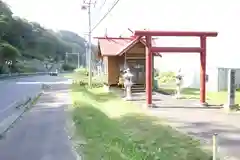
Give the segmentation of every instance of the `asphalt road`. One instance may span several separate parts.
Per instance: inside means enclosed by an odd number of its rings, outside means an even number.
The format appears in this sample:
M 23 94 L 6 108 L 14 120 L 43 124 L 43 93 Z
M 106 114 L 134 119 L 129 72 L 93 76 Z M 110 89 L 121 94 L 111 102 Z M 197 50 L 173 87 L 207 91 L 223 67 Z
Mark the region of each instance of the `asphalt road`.
M 64 78 L 59 76 L 53 76 L 45 75 L 43 76 L 37 76 L 25 77 L 0 81 L 0 122 L 4 117 L 5 113 L 9 111 L 9 106 L 10 106 L 16 102 L 22 101 L 24 98 L 35 95 L 41 90 L 41 85 L 42 83 L 49 84 L 58 82 L 64 80 Z
M 56 82 L 58 80 L 63 78 L 61 77 L 57 77 L 46 75 L 42 76 L 36 76 L 19 78 L 0 81 L 0 100 L 1 98 L 0 105 L 0 112 L 8 106 L 12 104 L 13 102 L 18 101 L 22 99 L 27 96 L 31 96 L 31 95 L 35 94 L 41 90 L 41 84 L 44 83 Z
M 67 115 L 65 109 L 71 102 L 68 89 L 69 89 L 70 82 L 60 77 L 50 77 L 47 76 L 43 77 L 37 77 L 27 78 L 28 81 L 33 81 L 37 80 L 52 83 L 50 88 L 41 96 L 36 105 L 34 105 L 32 109 L 25 113 L 23 117 L 16 123 L 12 129 L 10 129 L 6 136 L 0 140 L 0 160 L 80 160 L 81 158 L 77 156 L 72 147 L 71 142 L 68 137 L 69 133 L 66 131 Z M 32 89 L 31 92 L 35 91 L 40 87 L 37 85 L 29 85 L 26 89 L 20 90 L 26 93 L 28 89 Z

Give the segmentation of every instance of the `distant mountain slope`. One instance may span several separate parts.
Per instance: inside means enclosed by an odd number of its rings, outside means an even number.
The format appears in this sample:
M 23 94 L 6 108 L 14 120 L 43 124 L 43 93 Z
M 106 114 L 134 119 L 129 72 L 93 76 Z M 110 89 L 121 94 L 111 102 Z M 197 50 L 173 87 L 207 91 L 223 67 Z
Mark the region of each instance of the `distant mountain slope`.
M 3 72 L 3 68 L 7 68 L 6 67 L 5 61 L 9 60 L 13 62 L 12 66 L 16 66 L 12 71 L 17 71 L 17 67 L 18 66 L 14 64 L 22 61 L 31 61 L 32 59 L 36 59 L 42 61 L 56 61 L 54 62 L 64 61 L 66 57 L 66 52 L 76 52 L 80 53 L 81 65 L 85 66 L 85 44 L 86 40 L 80 36 L 75 33 L 68 31 L 64 31 L 54 32 L 53 30 L 47 29 L 43 27 L 39 24 L 35 22 L 31 22 L 25 19 L 18 17 L 14 16 L 9 6 L 1 0 L 0 1 L 0 73 Z M 77 60 L 76 55 L 69 55 L 68 60 L 72 65 L 77 64 Z M 6 46 L 9 48 L 3 51 L 2 46 Z M 10 53 L 5 53 L 7 51 Z M 18 52 L 16 55 L 16 51 Z M 11 54 L 11 56 L 7 56 Z M 2 45 L 7 44 L 9 45 Z

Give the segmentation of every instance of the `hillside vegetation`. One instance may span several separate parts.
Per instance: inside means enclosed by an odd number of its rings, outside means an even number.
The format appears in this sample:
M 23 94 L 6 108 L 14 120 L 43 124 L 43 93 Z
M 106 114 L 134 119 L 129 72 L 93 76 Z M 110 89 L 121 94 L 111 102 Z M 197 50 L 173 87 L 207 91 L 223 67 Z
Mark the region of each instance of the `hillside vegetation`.
M 65 55 L 66 52 L 79 52 L 81 65 L 85 66 L 85 39 L 79 36 L 75 33 L 68 31 L 64 31 L 54 32 L 53 30 L 47 29 L 43 27 L 39 24 L 35 22 L 31 22 L 25 19 L 18 17 L 14 16 L 11 10 L 7 4 L 0 0 L 0 73 L 15 72 L 24 72 L 25 63 L 34 60 L 34 63 L 38 62 L 38 65 L 43 65 L 47 62 L 50 63 L 54 63 L 62 61 L 65 61 L 66 56 Z M 68 55 L 68 64 L 77 64 L 77 60 L 76 55 Z M 37 70 L 37 68 L 29 70 Z M 41 63 L 44 61 L 45 63 Z

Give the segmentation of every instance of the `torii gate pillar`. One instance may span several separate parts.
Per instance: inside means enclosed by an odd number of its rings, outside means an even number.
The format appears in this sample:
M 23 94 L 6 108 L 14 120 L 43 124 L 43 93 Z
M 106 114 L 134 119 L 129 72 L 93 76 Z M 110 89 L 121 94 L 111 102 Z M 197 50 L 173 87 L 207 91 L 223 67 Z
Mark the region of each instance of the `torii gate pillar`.
M 200 72 L 200 102 L 202 105 L 206 105 L 206 52 L 206 41 L 207 37 L 215 37 L 219 34 L 216 32 L 202 32 L 172 31 L 148 31 L 144 30 L 142 31 L 135 31 L 134 35 L 140 37 L 145 36 L 146 40 L 146 103 L 148 107 L 152 107 L 152 60 L 153 54 L 151 53 L 155 53 L 159 52 L 160 53 L 167 52 L 171 53 L 174 52 L 181 53 L 179 52 L 186 53 L 191 53 L 195 52 L 200 53 L 200 65 L 201 63 Z M 180 37 L 185 36 L 192 37 L 199 37 L 200 39 L 200 47 L 153 47 L 151 41 L 152 43 L 152 37 L 154 36 L 171 36 Z
M 200 45 L 202 49 L 202 51 L 200 53 L 200 103 L 205 106 L 206 104 L 207 106 L 206 99 L 206 36 L 202 36 L 201 38 L 200 36 Z
M 151 36 L 146 36 L 146 59 L 145 57 L 146 63 L 146 99 L 147 107 L 152 107 L 152 85 L 153 79 L 152 81 L 153 75 L 152 70 L 153 64 L 152 66 L 153 62 L 152 63 L 153 59 L 153 55 L 151 51 L 152 45 L 152 41 Z

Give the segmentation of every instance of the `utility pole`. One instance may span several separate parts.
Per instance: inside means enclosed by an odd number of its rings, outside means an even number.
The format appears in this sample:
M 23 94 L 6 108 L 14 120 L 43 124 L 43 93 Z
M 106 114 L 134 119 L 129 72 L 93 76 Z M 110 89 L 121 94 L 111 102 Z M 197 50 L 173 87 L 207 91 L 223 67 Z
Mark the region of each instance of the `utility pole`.
M 91 0 L 88 1 L 90 2 L 87 2 L 84 0 L 82 8 L 84 10 L 86 10 L 87 8 L 88 12 L 88 69 L 89 73 L 88 76 L 89 74 L 88 79 L 89 77 L 88 82 L 90 88 L 92 85 L 92 55 L 91 40 L 92 29 L 91 22 L 91 5 L 94 4 L 95 6 L 96 2 L 96 0 L 93 4 Z
M 89 36 L 88 34 L 89 41 L 88 48 L 89 46 L 88 50 L 89 58 L 89 87 L 93 86 L 92 85 L 92 66 L 91 61 L 92 63 L 92 58 L 91 53 L 92 55 L 91 46 L 91 4 L 90 5 L 89 3 L 88 11 L 88 15 L 89 25 L 88 23 L 89 27 L 88 25 L 89 29 Z M 90 3 L 91 3 L 91 0 L 90 1 Z
M 85 52 L 85 63 L 87 70 L 88 68 L 88 44 L 89 43 L 85 42 L 85 49 L 86 47 Z
M 66 53 L 65 56 L 65 62 L 67 65 L 68 61 L 68 53 Z
M 80 63 L 79 60 L 80 62 L 80 57 L 79 53 L 77 53 L 78 57 L 78 68 L 80 68 Z

